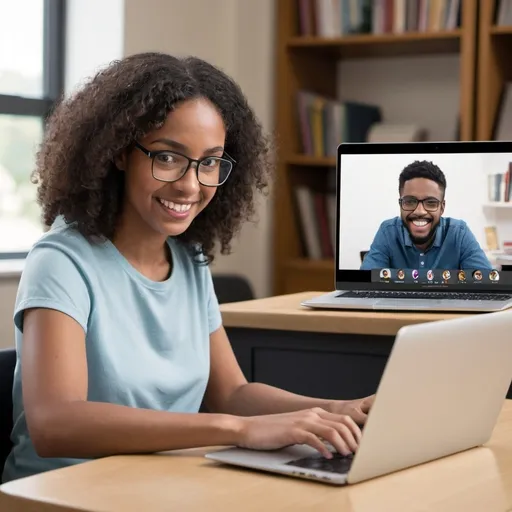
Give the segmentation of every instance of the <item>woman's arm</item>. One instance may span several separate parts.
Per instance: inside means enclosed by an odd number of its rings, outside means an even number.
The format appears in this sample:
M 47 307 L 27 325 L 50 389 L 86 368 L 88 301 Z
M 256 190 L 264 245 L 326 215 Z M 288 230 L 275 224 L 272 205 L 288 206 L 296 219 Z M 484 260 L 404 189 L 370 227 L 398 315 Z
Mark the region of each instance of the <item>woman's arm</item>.
M 321 408 L 337 414 L 348 414 L 359 424 L 364 423 L 367 413 L 367 409 L 361 410 L 362 400 L 352 400 L 348 401 L 334 400 L 326 400 L 299 395 L 261 383 L 248 383 L 243 374 L 235 357 L 224 327 L 222 327 L 210 335 L 210 349 L 211 369 L 210 378 L 206 395 L 206 404 L 211 411 L 216 412 L 244 416 L 250 416 L 283 413 L 313 408 Z
M 361 431 L 349 416 L 317 409 L 309 409 L 293 413 L 245 418 L 224 413 L 212 414 L 188 414 L 165 412 L 87 401 L 87 365 L 84 330 L 76 321 L 63 313 L 53 310 L 40 308 L 25 311 L 22 362 L 23 397 L 28 429 L 36 451 L 41 457 L 61 457 L 88 458 L 118 454 L 153 452 L 202 446 L 235 445 L 256 449 L 275 449 L 294 444 L 309 444 L 327 457 L 332 456 L 320 438 L 327 440 L 341 453 L 356 451 Z M 221 403 L 226 397 L 215 396 L 211 389 L 209 395 L 212 403 Z M 234 382 L 230 380 L 227 387 L 221 383 L 220 389 L 224 392 L 232 390 Z M 241 401 L 235 397 L 233 410 L 237 410 Z
M 124 453 L 152 452 L 209 445 L 229 445 L 238 443 L 241 425 L 237 418 L 223 414 L 181 414 L 134 408 L 106 403 L 87 402 L 87 367 L 84 331 L 76 321 L 63 313 L 48 309 L 33 309 L 25 312 L 22 358 L 23 397 L 28 428 L 37 453 L 44 457 L 70 457 L 85 458 Z

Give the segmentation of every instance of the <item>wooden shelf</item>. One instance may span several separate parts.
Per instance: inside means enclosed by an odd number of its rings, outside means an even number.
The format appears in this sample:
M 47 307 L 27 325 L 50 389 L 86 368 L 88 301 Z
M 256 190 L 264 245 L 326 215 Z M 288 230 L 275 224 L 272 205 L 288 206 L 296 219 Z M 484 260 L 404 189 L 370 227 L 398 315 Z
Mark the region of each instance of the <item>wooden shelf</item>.
M 286 268 L 298 271 L 308 271 L 325 272 L 329 272 L 334 276 L 334 260 L 330 259 L 315 260 L 304 258 L 298 258 L 290 260 L 286 263 Z
M 493 35 L 512 35 L 512 26 L 492 26 L 490 29 L 490 33 Z
M 307 155 L 299 154 L 295 154 L 286 158 L 286 163 L 293 165 L 304 166 L 330 167 L 336 167 L 336 157 L 316 157 Z
M 293 293 L 306 290 L 312 287 L 320 291 L 332 291 L 335 286 L 335 267 L 334 260 L 330 259 L 322 260 L 313 260 L 305 258 L 295 258 L 284 261 L 281 269 L 281 273 L 283 281 L 283 293 Z
M 500 113 L 504 86 L 511 80 L 512 74 L 510 70 L 510 54 L 512 38 L 512 26 L 495 26 L 495 16 L 500 4 L 495 0 L 482 0 L 479 4 L 479 11 L 478 20 L 479 24 L 478 43 L 478 55 L 476 99 L 476 140 L 492 140 L 496 136 L 495 132 Z
M 302 36 L 290 38 L 287 44 L 288 50 L 297 50 L 320 51 L 337 57 L 348 58 L 371 57 L 382 57 L 425 54 L 454 53 L 459 52 L 462 31 L 458 29 L 450 31 L 392 34 L 375 35 L 371 34 L 360 34 L 336 38 L 306 37 Z
M 335 283 L 335 264 L 332 259 L 310 260 L 303 257 L 305 239 L 296 194 L 296 187 L 302 185 L 323 193 L 332 185 L 328 171 L 336 166 L 336 157 L 318 157 L 301 154 L 302 140 L 300 126 L 301 121 L 297 107 L 297 92 L 306 90 L 321 96 L 349 100 L 353 93 L 340 90 L 339 59 L 392 57 L 407 56 L 414 58 L 429 55 L 454 55 L 458 63 L 460 140 L 475 140 L 476 119 L 475 114 L 478 13 L 482 10 L 490 13 L 494 8 L 495 0 L 461 0 L 460 28 L 453 30 L 376 34 L 356 34 L 339 37 L 302 36 L 299 32 L 300 21 L 299 2 L 295 0 L 278 0 L 273 3 L 276 9 L 276 63 L 275 132 L 279 140 L 276 167 L 276 179 L 273 191 L 273 294 L 277 295 L 307 291 L 333 291 Z M 376 88 L 371 102 L 380 105 L 383 101 L 380 83 L 363 85 Z M 496 45 L 508 50 L 508 37 L 502 36 Z M 404 67 L 404 75 L 407 75 L 407 63 L 393 62 Z M 486 20 L 487 39 L 491 39 L 488 28 L 492 25 Z M 386 113 L 386 121 L 393 122 L 391 115 Z M 431 116 L 426 106 L 425 117 Z M 416 122 L 424 123 L 420 116 Z M 410 82 L 417 83 L 416 76 Z

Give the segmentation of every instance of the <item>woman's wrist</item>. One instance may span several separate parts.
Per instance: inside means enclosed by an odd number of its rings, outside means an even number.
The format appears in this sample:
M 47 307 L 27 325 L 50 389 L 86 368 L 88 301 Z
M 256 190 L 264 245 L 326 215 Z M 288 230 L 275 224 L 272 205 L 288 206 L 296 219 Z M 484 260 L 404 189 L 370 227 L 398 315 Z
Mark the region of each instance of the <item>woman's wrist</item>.
M 215 426 L 215 428 L 218 433 L 219 445 L 230 445 L 237 446 L 242 443 L 243 435 L 248 418 L 226 414 L 219 414 Z

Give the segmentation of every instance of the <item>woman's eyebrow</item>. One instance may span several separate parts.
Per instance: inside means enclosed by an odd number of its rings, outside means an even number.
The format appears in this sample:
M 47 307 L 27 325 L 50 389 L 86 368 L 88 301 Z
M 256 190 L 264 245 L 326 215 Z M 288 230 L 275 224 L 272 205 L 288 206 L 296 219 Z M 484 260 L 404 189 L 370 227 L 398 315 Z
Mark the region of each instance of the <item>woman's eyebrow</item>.
M 190 151 L 188 147 L 176 141 L 170 139 L 164 138 L 158 138 L 160 139 L 153 140 L 152 143 L 161 143 L 166 145 L 173 149 L 178 150 L 184 152 Z M 217 146 L 212 148 L 209 148 L 203 151 L 203 154 L 210 154 L 222 151 L 223 153 L 224 149 L 222 146 Z

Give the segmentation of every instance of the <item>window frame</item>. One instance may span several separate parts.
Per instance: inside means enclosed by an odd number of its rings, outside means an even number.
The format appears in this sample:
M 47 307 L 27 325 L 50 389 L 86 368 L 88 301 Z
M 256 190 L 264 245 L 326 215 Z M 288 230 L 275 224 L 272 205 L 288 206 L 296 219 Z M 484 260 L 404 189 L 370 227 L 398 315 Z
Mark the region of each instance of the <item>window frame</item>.
M 43 98 L 29 98 L 13 95 L 0 94 L 0 114 L 7 115 L 40 117 L 43 123 L 55 103 L 64 91 L 65 41 L 65 0 L 43 0 Z M 0 252 L 0 259 L 24 259 L 29 252 Z

